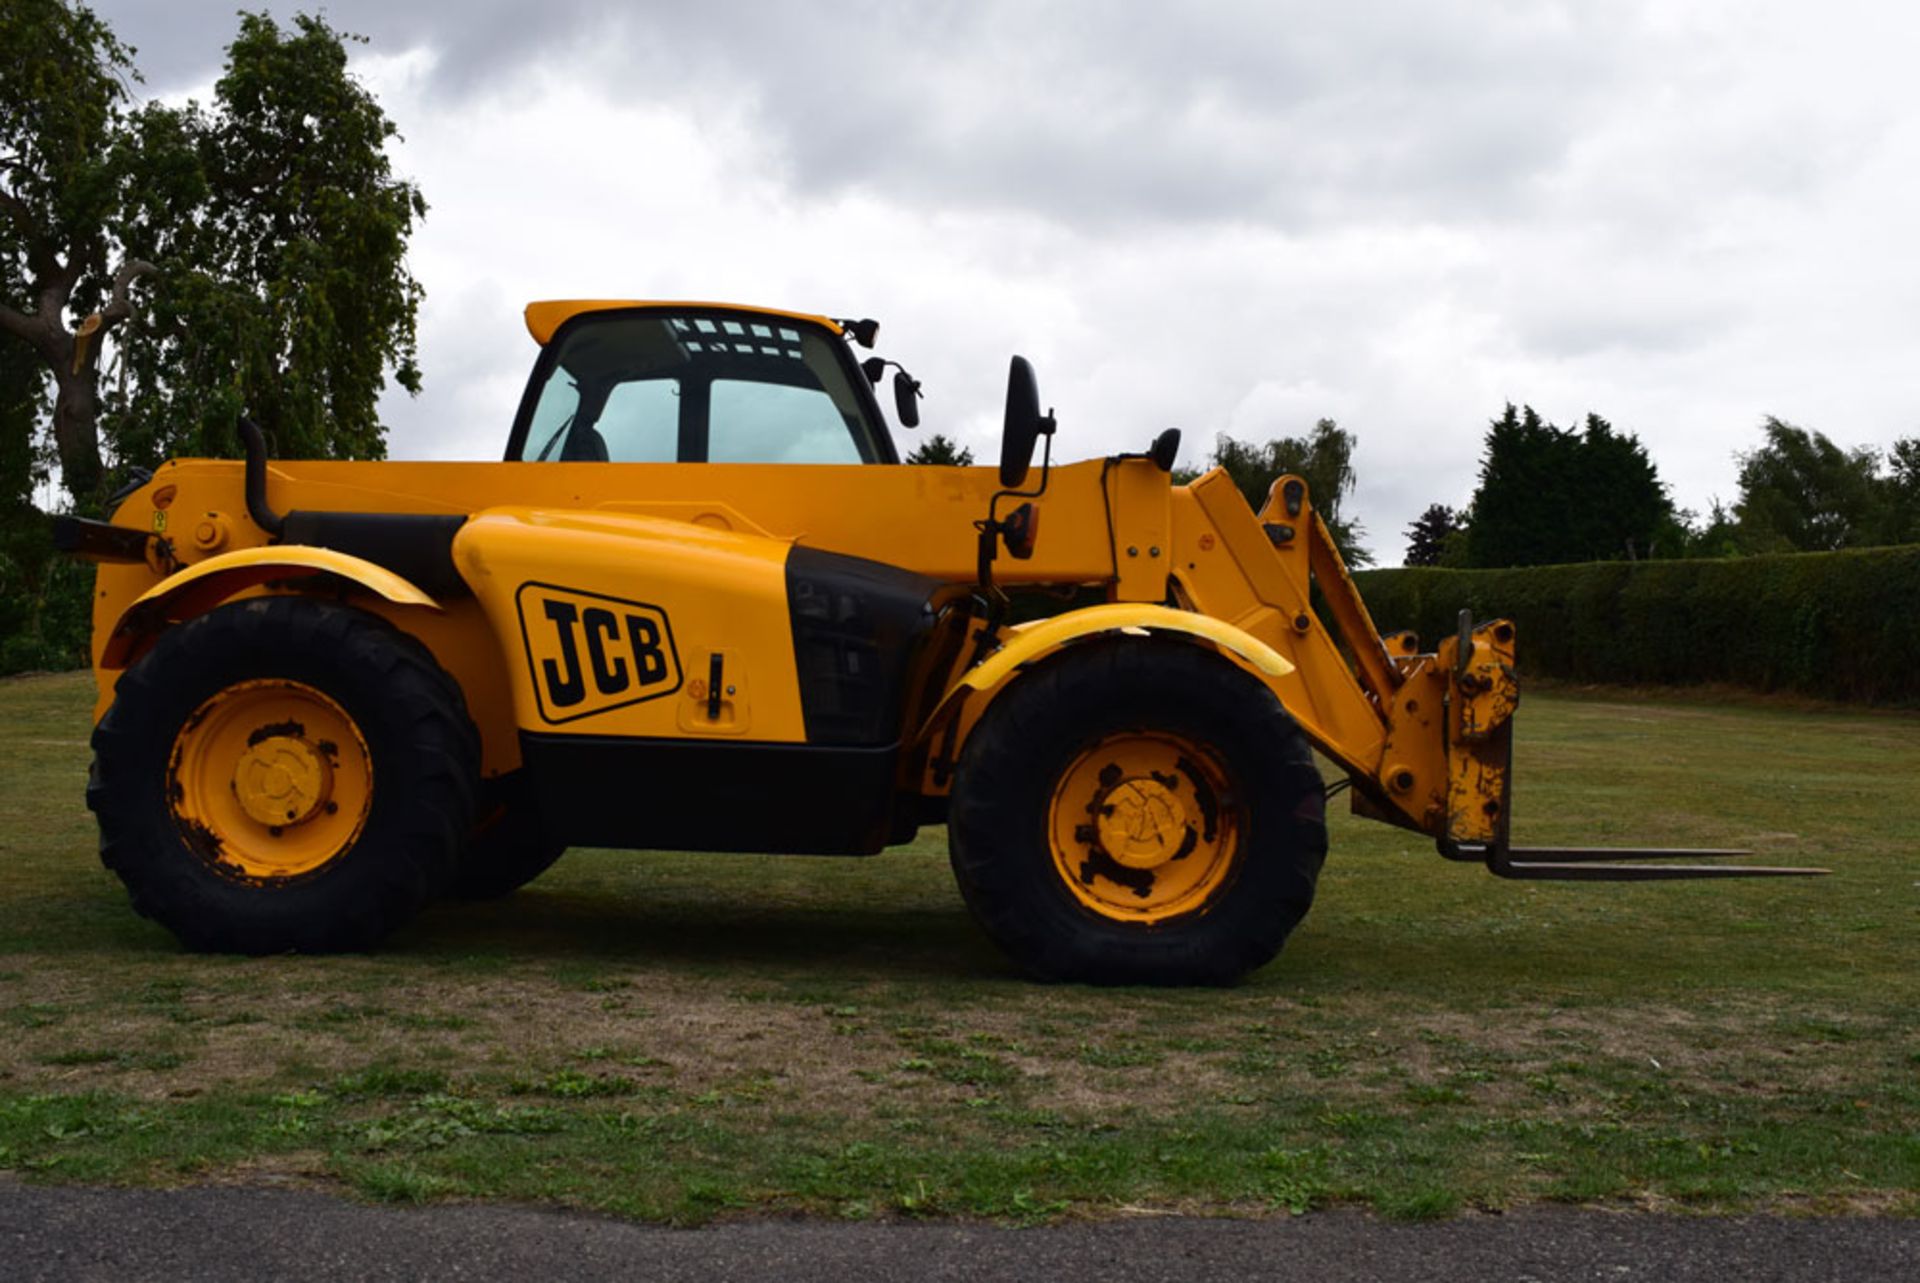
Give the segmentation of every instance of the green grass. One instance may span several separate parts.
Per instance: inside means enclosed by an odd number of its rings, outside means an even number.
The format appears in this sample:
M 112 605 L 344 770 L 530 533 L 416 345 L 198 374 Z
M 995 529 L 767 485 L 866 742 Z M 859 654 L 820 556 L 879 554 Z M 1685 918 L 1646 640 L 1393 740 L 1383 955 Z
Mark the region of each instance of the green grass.
M 1821 880 L 1591 886 L 1509 883 L 1439 860 L 1417 836 L 1339 816 L 1319 905 L 1279 961 L 1233 991 L 1094 990 L 1023 983 L 972 927 L 952 887 L 939 835 L 867 861 L 574 852 L 527 892 L 497 905 L 436 907 L 373 957 L 195 958 L 136 915 L 97 859 L 83 790 L 90 689 L 82 676 L 0 681 L 0 1167 L 33 1179 L 107 1182 L 296 1179 L 403 1203 L 451 1197 L 544 1200 L 681 1223 L 750 1211 L 844 1217 L 978 1215 L 1025 1222 L 1133 1207 L 1277 1213 L 1347 1202 L 1405 1218 L 1544 1200 L 1742 1210 L 1920 1211 L 1920 718 L 1800 708 L 1529 694 L 1520 719 L 1516 828 L 1526 842 L 1748 845 L 1767 861 L 1830 864 L 1839 876 Z

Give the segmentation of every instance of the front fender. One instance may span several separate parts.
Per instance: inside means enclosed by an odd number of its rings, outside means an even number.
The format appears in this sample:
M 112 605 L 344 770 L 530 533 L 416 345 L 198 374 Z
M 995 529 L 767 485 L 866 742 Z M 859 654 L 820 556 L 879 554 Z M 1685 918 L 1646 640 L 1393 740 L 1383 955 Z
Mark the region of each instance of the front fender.
M 1295 665 L 1264 642 L 1242 629 L 1213 617 L 1157 605 L 1137 603 L 1109 603 L 1070 612 L 1008 630 L 1001 648 L 972 668 L 947 692 L 922 727 L 916 739 L 924 744 L 967 706 L 968 716 L 973 719 L 1020 668 L 1074 643 L 1098 635 L 1130 632 L 1175 634 L 1193 639 L 1232 656 L 1270 682 L 1295 672 Z M 988 701 L 971 700 L 976 693 L 986 693 Z
M 410 581 L 370 561 L 341 552 L 302 545 L 273 545 L 247 548 L 217 555 L 190 566 L 151 588 L 120 613 L 103 648 L 97 666 L 110 669 L 125 668 L 138 641 L 174 623 L 189 619 L 248 589 L 293 574 L 325 573 L 350 581 L 396 604 L 441 609 L 437 602 Z

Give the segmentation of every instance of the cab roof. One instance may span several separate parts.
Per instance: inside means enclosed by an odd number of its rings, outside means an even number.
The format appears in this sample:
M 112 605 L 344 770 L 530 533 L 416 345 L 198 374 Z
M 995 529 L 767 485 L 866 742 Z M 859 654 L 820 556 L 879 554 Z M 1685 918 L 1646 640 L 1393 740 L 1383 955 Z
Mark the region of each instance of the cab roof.
M 725 311 L 802 321 L 823 326 L 837 335 L 843 332 L 842 324 L 828 317 L 784 310 L 729 303 L 674 300 L 553 300 L 530 302 L 525 309 L 525 319 L 528 330 L 537 343 L 544 347 L 561 325 L 578 315 L 590 312 L 637 308 L 672 308 Z

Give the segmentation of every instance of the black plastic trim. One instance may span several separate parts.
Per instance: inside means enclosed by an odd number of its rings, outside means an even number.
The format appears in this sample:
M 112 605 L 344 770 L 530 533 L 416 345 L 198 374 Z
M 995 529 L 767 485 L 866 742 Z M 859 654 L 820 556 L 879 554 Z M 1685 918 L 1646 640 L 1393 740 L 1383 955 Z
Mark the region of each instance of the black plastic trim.
M 824 747 L 801 744 L 521 733 L 522 754 L 550 834 L 568 844 L 637 849 L 855 855 L 872 854 L 912 836 L 904 808 L 897 818 L 896 772 L 899 745 Z
M 794 651 L 807 739 L 812 744 L 876 744 L 894 741 L 902 736 L 904 695 L 915 661 L 937 622 L 937 607 L 965 590 L 882 562 L 796 545 L 787 558 L 786 581 Z
M 85 560 L 134 563 L 145 563 L 151 535 L 147 532 L 87 518 L 64 514 L 53 517 L 51 524 L 51 537 L 56 550 Z
M 284 515 L 281 542 L 325 548 L 359 557 L 400 575 L 434 597 L 468 596 L 471 590 L 455 569 L 451 548 L 454 537 L 468 518 L 458 515 L 295 510 Z

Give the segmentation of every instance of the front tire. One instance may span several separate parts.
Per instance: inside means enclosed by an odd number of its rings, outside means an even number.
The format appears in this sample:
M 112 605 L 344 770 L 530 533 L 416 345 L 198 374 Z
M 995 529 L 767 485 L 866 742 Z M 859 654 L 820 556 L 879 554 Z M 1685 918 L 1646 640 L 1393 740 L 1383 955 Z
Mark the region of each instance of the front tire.
M 963 747 L 953 788 L 949 851 L 962 895 L 985 931 L 1026 971 L 1037 978 L 1108 984 L 1226 984 L 1271 960 L 1310 907 L 1327 848 L 1323 786 L 1302 733 L 1265 686 L 1219 655 L 1186 643 L 1128 638 L 1075 645 L 1020 678 L 989 707 Z
M 474 816 L 480 745 L 458 686 L 424 647 L 379 618 L 345 606 L 299 597 L 260 597 L 226 605 L 171 629 L 118 681 L 114 702 L 95 730 L 88 803 L 99 818 L 102 860 L 128 887 L 135 910 L 167 927 L 191 950 L 247 953 L 352 951 L 370 948 L 413 916 L 444 887 Z

